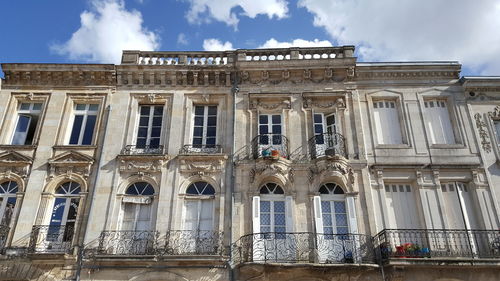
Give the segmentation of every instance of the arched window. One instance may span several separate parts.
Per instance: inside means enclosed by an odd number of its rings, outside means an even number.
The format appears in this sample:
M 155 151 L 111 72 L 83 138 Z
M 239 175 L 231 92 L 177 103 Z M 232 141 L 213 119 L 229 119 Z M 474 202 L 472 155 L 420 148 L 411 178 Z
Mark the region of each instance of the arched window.
M 18 191 L 18 186 L 17 182 L 13 181 L 6 181 L 0 184 L 0 225 L 6 225 L 6 226 L 10 225 L 14 211 L 15 206 L 16 202 L 16 194 Z
M 57 187 L 54 195 L 55 197 L 52 213 L 50 220 L 50 226 L 65 226 L 69 229 L 74 227 L 76 221 L 80 198 L 79 194 L 81 190 L 80 184 L 75 182 L 69 181 L 62 184 Z
M 286 205 L 290 203 L 285 196 L 283 188 L 278 184 L 269 182 L 262 185 L 259 190 L 260 196 L 254 197 L 253 201 L 253 217 L 254 233 L 282 233 L 290 231 L 291 220 L 290 213 L 290 206 Z
M 183 230 L 192 231 L 213 231 L 214 227 L 214 200 L 215 190 L 213 186 L 206 182 L 201 181 L 190 184 L 186 190 L 186 194 L 184 208 Z
M 136 231 L 149 231 L 152 227 L 151 223 L 152 221 L 152 206 L 153 200 L 152 196 L 156 193 L 152 185 L 146 182 L 137 182 L 128 186 L 126 190 L 125 195 L 122 200 L 123 214 L 122 219 L 121 230 Z
M 314 200 L 315 207 L 314 209 L 317 214 L 315 215 L 316 225 L 316 230 L 318 233 L 329 234 L 345 234 L 349 232 L 347 209 L 344 190 L 338 185 L 334 183 L 324 183 L 319 189 L 320 196 Z

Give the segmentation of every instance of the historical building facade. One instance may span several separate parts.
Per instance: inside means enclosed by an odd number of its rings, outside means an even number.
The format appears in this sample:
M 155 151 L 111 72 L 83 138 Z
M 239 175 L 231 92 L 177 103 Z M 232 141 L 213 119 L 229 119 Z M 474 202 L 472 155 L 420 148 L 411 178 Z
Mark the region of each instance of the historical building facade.
M 220 52 L 158 52 L 124 51 L 121 64 L 1 64 L 5 76 L 0 85 L 0 280 L 195 280 L 199 281 L 260 280 L 351 280 L 434 280 L 439 281 L 500 280 L 500 77 L 461 77 L 459 62 L 358 63 L 353 46 L 321 48 L 255 49 Z

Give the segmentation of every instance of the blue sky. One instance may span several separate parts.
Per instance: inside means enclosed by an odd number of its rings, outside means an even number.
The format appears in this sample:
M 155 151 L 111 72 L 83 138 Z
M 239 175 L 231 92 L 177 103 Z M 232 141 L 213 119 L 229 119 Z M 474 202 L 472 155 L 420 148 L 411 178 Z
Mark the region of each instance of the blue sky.
M 161 50 L 210 50 L 269 47 L 355 45 L 359 61 L 459 60 L 463 65 L 463 75 L 500 75 L 500 0 L 469 1 L 465 0 L 306 0 L 177 0 L 48 0 L 0 0 L 0 14 L 2 21 L 0 40 L 0 62 L 101 63 L 119 63 L 122 49 Z

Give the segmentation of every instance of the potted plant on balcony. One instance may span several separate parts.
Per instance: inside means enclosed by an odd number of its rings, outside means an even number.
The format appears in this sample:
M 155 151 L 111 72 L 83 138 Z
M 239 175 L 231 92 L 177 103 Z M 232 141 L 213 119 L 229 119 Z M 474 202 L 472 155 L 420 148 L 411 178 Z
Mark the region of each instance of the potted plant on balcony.
M 278 158 L 280 155 L 279 150 L 273 149 L 275 150 L 271 150 L 271 156 L 274 158 Z

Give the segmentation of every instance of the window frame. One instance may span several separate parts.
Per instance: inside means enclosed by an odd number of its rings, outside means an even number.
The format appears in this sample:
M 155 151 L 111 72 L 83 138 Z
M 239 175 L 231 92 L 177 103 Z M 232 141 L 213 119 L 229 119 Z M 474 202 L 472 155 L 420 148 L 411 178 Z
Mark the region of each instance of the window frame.
M 422 100 L 423 106 L 424 127 L 426 131 L 428 136 L 427 138 L 430 146 L 446 146 L 455 145 L 460 143 L 456 129 L 456 123 L 453 118 L 450 105 L 448 99 L 444 98 L 434 97 L 427 97 Z M 447 143 L 433 143 L 432 138 L 433 133 L 430 129 L 428 125 L 429 120 L 430 116 L 429 112 L 430 108 L 434 108 L 435 111 L 437 107 L 438 108 L 445 108 L 447 113 L 450 126 L 452 142 L 451 143 L 445 142 Z M 447 136 L 446 138 L 447 133 L 444 129 L 441 133 L 442 133 L 446 142 Z
M 219 108 L 219 104 L 203 104 L 193 103 L 192 108 L 191 116 L 191 120 L 190 143 L 193 147 L 197 146 L 204 147 L 211 146 L 216 147 L 219 143 L 219 136 L 218 132 L 219 128 L 219 114 L 220 116 Z M 194 135 L 195 131 L 195 127 L 201 127 L 195 124 L 197 115 L 196 114 L 196 107 L 203 107 L 204 112 L 203 117 L 202 133 L 201 140 L 202 140 L 201 144 L 195 144 L 194 141 L 195 137 Z M 208 130 L 208 116 L 215 116 L 216 121 L 215 126 L 215 136 L 211 137 L 215 139 L 215 144 L 207 144 L 206 142 L 208 138 L 209 138 L 207 134 Z M 216 107 L 216 115 L 208 115 L 209 107 Z M 212 127 L 214 126 L 209 126 Z
M 67 145 L 74 146 L 91 146 L 95 144 L 96 134 L 98 127 L 99 117 L 99 113 L 101 108 L 100 104 L 92 102 L 75 102 L 73 105 L 73 109 L 71 113 L 71 118 L 69 122 L 67 140 Z M 85 134 L 87 127 L 87 121 L 89 116 L 95 116 L 94 126 L 92 132 L 91 140 L 89 144 L 82 144 Z M 71 143 L 71 139 L 75 128 L 75 120 L 77 116 L 83 116 L 78 137 L 77 143 Z M 77 109 L 78 105 L 85 105 L 85 109 L 81 110 Z M 97 110 L 90 110 L 91 105 L 97 105 Z M 91 112 L 95 112 L 95 114 L 88 114 Z
M 17 110 L 17 116 L 16 121 L 14 124 L 14 130 L 13 130 L 10 142 L 11 145 L 33 145 L 35 140 L 35 136 L 37 131 L 40 126 L 41 117 L 43 109 L 43 102 L 19 102 Z M 22 116 L 29 116 L 29 122 L 27 127 L 22 144 L 14 144 L 13 142 L 17 132 L 17 128 L 19 124 L 20 118 Z M 31 122 L 33 122 L 33 115 L 37 115 L 38 119 L 34 129 L 30 144 L 26 144 L 27 137 L 28 137 L 31 125 Z M 29 104 L 29 109 L 21 109 L 22 104 Z M 35 104 L 40 104 L 40 109 L 37 110 L 33 108 Z
M 160 131 L 158 146 L 160 147 L 163 145 L 164 139 L 163 137 L 165 121 L 165 104 L 138 104 L 137 120 L 135 130 L 135 139 L 134 143 L 138 149 L 139 128 L 141 127 L 140 122 L 141 116 L 141 111 L 142 107 L 150 107 L 149 114 L 148 118 L 149 118 L 147 127 L 148 131 L 146 137 L 146 143 L 144 148 L 150 147 L 152 127 L 153 127 L 153 118 L 159 115 L 154 115 L 155 107 L 160 106 L 162 107 L 162 109 Z
M 154 231 L 154 221 L 156 220 L 155 213 L 156 200 L 155 199 L 157 194 L 156 190 L 154 186 L 148 182 L 139 180 L 131 182 L 127 185 L 120 201 L 120 213 L 117 228 L 122 231 L 138 231 L 137 228 L 138 220 L 142 205 L 150 205 L 149 220 L 149 230 L 142 230 L 145 231 Z M 125 204 L 130 204 L 134 206 L 134 211 L 133 230 L 129 229 L 123 229 L 124 225 L 125 213 Z M 130 188 L 137 183 L 145 183 L 150 186 L 153 190 L 153 194 L 149 195 L 127 193 Z M 128 201 L 123 198 L 139 198 L 144 201 L 150 200 L 149 203 L 125 202 Z

